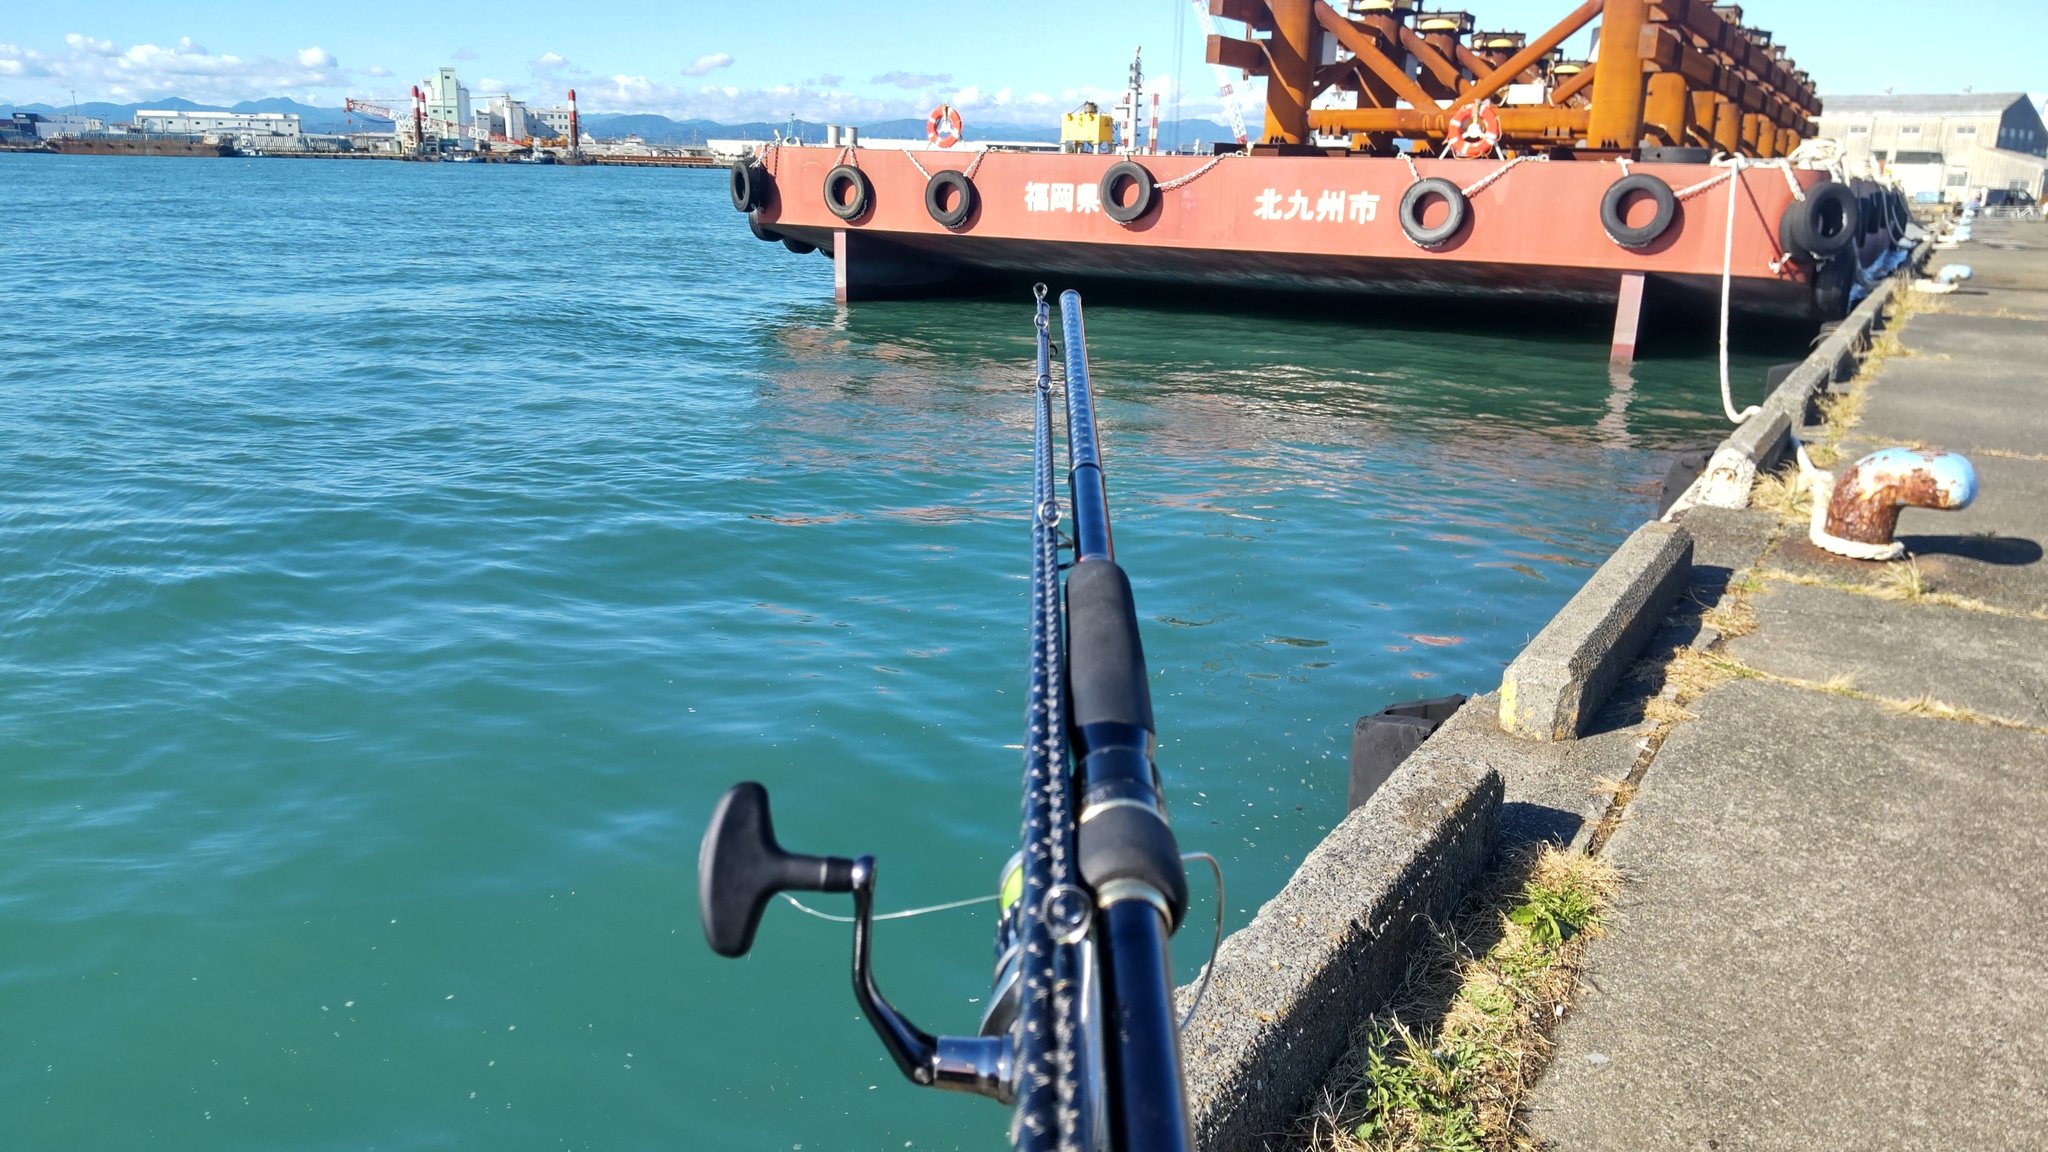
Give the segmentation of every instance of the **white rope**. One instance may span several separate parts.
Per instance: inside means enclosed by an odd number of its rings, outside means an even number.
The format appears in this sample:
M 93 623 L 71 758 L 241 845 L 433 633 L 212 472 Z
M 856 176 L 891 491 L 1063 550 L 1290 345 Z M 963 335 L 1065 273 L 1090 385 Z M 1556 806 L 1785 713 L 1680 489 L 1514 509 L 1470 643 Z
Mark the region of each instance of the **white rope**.
M 933 913 L 953 910 L 999 900 L 999 893 L 942 904 L 871 916 L 874 921 L 905 919 Z M 825 913 L 807 906 L 783 892 L 783 898 L 800 911 L 817 918 L 836 923 L 853 923 L 855 918 Z
M 1736 157 L 1728 175 L 1729 188 L 1726 233 L 1724 241 L 1724 260 L 1720 314 L 1719 351 L 1720 392 L 1724 413 L 1731 422 L 1739 425 L 1762 410 L 1759 405 L 1753 405 L 1738 413 L 1733 406 L 1730 373 L 1730 322 L 1732 291 L 1732 267 L 1737 198 L 1742 187 L 1740 176 L 1743 166 L 1742 158 Z
M 1625 156 L 1617 156 L 1615 162 L 1620 166 L 1625 178 L 1630 175 L 1630 171 L 1631 161 Z
M 904 147 L 903 152 L 923 178 L 929 181 L 932 175 L 929 171 L 925 169 L 912 150 Z
M 1512 169 L 1526 162 L 1547 161 L 1548 155 L 1522 155 L 1510 161 L 1486 177 L 1460 190 L 1469 199 L 1501 179 Z

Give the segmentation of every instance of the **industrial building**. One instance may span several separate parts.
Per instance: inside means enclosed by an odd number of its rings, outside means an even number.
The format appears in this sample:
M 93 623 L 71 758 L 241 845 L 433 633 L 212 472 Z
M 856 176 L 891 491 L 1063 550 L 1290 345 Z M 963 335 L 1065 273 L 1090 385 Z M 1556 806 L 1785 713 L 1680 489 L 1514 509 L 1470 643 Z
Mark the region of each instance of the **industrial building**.
M 6 129 L 6 135 L 23 140 L 48 140 L 63 137 L 72 137 L 103 132 L 106 127 L 102 119 L 75 114 L 14 112 Z
M 133 119 L 134 131 L 154 135 L 211 137 L 231 142 L 241 151 L 298 151 L 306 149 L 300 118 L 297 114 L 277 113 L 242 113 L 176 110 L 139 110 Z
M 2023 93 L 1926 95 L 1828 96 L 1818 123 L 1821 134 L 1842 142 L 1847 158 L 1878 163 L 1902 182 L 1908 193 L 1923 201 L 1966 202 L 1995 190 L 2024 192 L 2040 200 L 2048 167 L 2048 127 L 2031 99 Z
M 458 81 L 455 67 L 441 67 L 422 89 L 426 118 L 450 125 L 470 127 L 474 122 L 469 90 Z M 458 132 L 453 140 L 447 140 L 445 145 L 466 150 L 476 148 L 476 137 Z

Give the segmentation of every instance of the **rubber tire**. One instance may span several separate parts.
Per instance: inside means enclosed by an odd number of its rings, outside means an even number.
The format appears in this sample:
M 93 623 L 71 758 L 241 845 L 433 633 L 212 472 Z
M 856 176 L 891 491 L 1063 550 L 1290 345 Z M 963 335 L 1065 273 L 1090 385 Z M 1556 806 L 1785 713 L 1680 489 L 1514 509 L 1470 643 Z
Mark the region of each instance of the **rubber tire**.
M 729 189 L 733 205 L 740 212 L 750 212 L 765 206 L 769 184 L 769 177 L 763 167 L 752 160 L 740 160 L 730 166 Z
M 1789 204 L 1779 224 L 1779 239 L 1784 251 L 1822 261 L 1839 253 L 1855 244 L 1861 223 L 1858 199 L 1849 187 L 1841 183 L 1827 182 L 1810 189 L 1804 201 L 1796 200 Z M 1829 217 L 1839 214 L 1840 226 L 1832 231 L 1827 228 Z
M 764 242 L 774 243 L 784 239 L 782 234 L 766 227 L 760 223 L 758 219 L 750 214 L 748 220 L 749 229 L 755 238 Z
M 1888 216 L 1889 229 L 1894 241 L 1904 240 L 1910 219 L 1910 213 L 1904 202 L 1902 194 L 1892 190 L 1885 195 L 1890 209 Z
M 963 227 L 978 208 L 978 192 L 972 181 L 962 171 L 947 169 L 935 173 L 929 178 L 925 191 L 925 203 L 928 213 L 935 222 L 950 230 Z M 955 188 L 958 198 L 955 207 L 951 211 L 941 208 L 941 192 L 947 188 Z
M 1854 252 L 1843 252 L 1818 265 L 1813 277 L 1813 298 L 1816 311 L 1827 320 L 1840 320 L 1849 312 L 1849 295 L 1856 281 L 1856 258 Z
M 1156 199 L 1156 182 L 1149 170 L 1132 161 L 1121 161 L 1108 169 L 1100 180 L 1099 187 L 1101 207 L 1104 214 L 1117 223 L 1130 224 L 1141 218 L 1151 210 Z M 1126 179 L 1135 183 L 1137 194 L 1131 205 L 1122 205 L 1116 193 Z
M 799 255 L 805 255 L 817 250 L 815 245 L 789 236 L 781 237 L 781 244 L 790 252 Z
M 872 183 L 863 171 L 850 165 L 839 165 L 830 170 L 824 178 L 823 187 L 824 200 L 829 211 L 839 219 L 850 222 L 868 213 L 874 202 L 874 191 Z M 854 196 L 850 202 L 842 201 L 839 194 L 842 184 L 851 184 Z
M 1678 209 L 1677 197 L 1667 182 L 1653 175 L 1639 173 L 1626 176 L 1612 184 L 1603 197 L 1600 208 L 1601 222 L 1609 237 L 1621 247 L 1638 250 L 1647 247 L 1661 237 L 1676 220 Z M 1623 210 L 1629 196 L 1635 193 L 1646 193 L 1656 205 L 1656 212 L 1648 223 L 1638 227 L 1631 227 L 1626 224 Z
M 1447 179 L 1433 177 L 1419 180 L 1410 186 L 1400 202 L 1398 216 L 1401 228 L 1411 242 L 1427 250 L 1439 248 L 1455 236 L 1465 225 L 1470 215 L 1469 202 L 1460 188 Z M 1450 211 L 1444 222 L 1432 228 L 1425 228 L 1421 222 L 1421 211 L 1424 201 L 1433 194 L 1445 200 Z

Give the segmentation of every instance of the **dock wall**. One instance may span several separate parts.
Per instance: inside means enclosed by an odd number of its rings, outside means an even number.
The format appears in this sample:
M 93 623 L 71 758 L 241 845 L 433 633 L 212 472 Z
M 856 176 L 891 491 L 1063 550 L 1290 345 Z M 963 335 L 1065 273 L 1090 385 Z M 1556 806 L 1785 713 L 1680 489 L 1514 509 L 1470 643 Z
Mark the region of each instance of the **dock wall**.
M 1585 843 L 1606 805 L 1593 783 L 1625 776 L 1638 751 L 1634 729 L 1588 736 L 1584 732 L 1693 578 L 1693 540 L 1682 525 L 1651 521 L 1631 536 L 1511 665 L 1498 695 L 1479 696 L 1419 748 L 1364 805 L 1339 824 L 1249 925 L 1222 941 L 1210 990 L 1182 1039 L 1195 1145 L 1206 1152 L 1255 1152 L 1292 1146 L 1286 1133 L 1307 1110 L 1359 1025 L 1384 1008 L 1399 988 L 1415 945 L 1452 912 L 1492 861 L 1502 840 Z M 1742 460 L 1741 505 L 1746 505 L 1751 478 L 1783 456 L 1823 391 L 1852 375 L 1903 278 L 1885 280 L 1772 391 L 1759 413 L 1734 429 L 1715 455 Z M 1673 508 L 1702 505 L 1714 483 L 1712 465 Z M 1925 261 L 1925 245 L 1906 266 L 1906 275 Z M 1179 991 L 1183 1008 L 1194 990 Z

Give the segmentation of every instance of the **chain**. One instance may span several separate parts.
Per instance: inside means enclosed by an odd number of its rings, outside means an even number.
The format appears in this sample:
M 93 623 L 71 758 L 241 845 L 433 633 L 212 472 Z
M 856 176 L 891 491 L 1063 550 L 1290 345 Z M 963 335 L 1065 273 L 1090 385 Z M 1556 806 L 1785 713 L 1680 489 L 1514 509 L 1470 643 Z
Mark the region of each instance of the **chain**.
M 1228 153 L 1215 156 L 1208 162 L 1187 174 L 1156 185 L 1156 190 L 1160 192 L 1171 191 L 1187 185 L 1218 166 L 1227 157 L 1236 153 Z
M 1689 199 L 1721 183 L 1735 179 L 1739 169 L 1731 168 L 1729 170 L 1681 190 L 1675 192 L 1676 200 L 1683 201 Z
M 963 176 L 971 180 L 989 153 L 987 148 L 980 150 L 963 172 Z
M 911 149 L 905 148 L 903 152 L 923 178 L 929 181 L 932 175 L 921 163 Z
M 1461 190 L 1464 196 L 1469 199 L 1501 179 L 1512 169 L 1526 162 L 1547 161 L 1549 157 L 1531 154 L 1517 157 L 1477 182 Z

